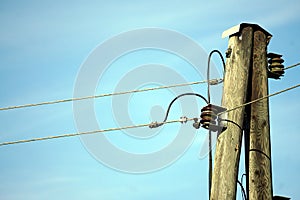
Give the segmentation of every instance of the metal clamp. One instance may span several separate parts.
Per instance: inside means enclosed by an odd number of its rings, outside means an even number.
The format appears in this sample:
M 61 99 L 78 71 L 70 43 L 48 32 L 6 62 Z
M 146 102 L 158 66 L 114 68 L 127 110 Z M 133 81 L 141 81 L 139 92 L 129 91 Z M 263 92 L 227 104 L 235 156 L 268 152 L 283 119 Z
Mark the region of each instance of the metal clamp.
M 182 116 L 181 118 L 180 116 L 180 121 L 183 125 L 183 123 L 187 123 L 188 119 L 186 116 Z
M 155 121 L 156 122 L 151 122 L 153 123 L 149 124 L 149 128 L 152 128 L 150 129 L 154 128 L 158 128 L 158 127 L 163 125 L 164 123 L 159 122 Z

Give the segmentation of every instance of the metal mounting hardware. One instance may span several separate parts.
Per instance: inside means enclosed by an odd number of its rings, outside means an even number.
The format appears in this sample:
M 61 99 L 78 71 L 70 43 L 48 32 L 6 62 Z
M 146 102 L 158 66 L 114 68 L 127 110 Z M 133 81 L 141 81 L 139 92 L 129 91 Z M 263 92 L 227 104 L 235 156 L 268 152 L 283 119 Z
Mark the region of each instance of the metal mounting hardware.
M 198 118 L 194 118 L 194 121 L 193 126 L 195 129 L 199 129 L 201 126 L 200 122 L 199 122 Z
M 180 116 L 180 121 L 183 125 L 183 123 L 187 123 L 188 119 L 186 116 L 182 116 L 181 118 Z
M 226 51 L 225 54 L 226 54 L 226 58 L 230 58 L 232 52 L 232 48 L 229 47 Z
M 284 71 L 284 67 L 283 62 L 285 61 L 281 58 L 282 56 L 282 55 L 274 53 L 268 53 L 267 56 L 269 58 L 268 63 L 269 63 L 268 70 L 268 78 L 279 79 L 285 73 Z

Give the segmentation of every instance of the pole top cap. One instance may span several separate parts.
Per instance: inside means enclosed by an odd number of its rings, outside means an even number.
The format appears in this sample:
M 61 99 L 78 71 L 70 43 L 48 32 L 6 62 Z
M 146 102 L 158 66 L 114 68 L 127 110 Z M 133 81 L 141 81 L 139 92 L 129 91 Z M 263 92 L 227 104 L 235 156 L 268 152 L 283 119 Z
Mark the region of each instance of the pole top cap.
M 269 41 L 272 36 L 270 33 L 257 24 L 246 23 L 242 23 L 225 30 L 222 34 L 222 38 L 223 38 L 234 35 L 235 34 L 240 33 L 243 28 L 247 27 L 251 27 L 255 29 L 255 30 L 259 30 L 263 31 L 266 35 Z

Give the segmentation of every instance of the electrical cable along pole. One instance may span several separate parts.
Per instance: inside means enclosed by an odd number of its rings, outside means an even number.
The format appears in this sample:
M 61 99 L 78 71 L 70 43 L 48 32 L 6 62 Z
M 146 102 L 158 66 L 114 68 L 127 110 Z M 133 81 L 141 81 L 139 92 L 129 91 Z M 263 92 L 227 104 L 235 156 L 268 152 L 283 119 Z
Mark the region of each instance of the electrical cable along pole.
M 245 130 L 245 140 L 247 188 L 247 199 L 252 200 L 272 200 L 272 187 L 270 151 L 270 139 L 268 99 L 254 103 L 245 108 L 243 107 L 229 112 L 226 118 L 236 123 L 227 123 L 227 129 L 220 134 L 217 141 L 210 200 L 236 200 L 236 194 L 242 137 L 243 130 Z M 271 35 L 258 25 L 242 23 L 224 32 L 222 37 L 229 37 L 228 49 L 226 53 L 226 70 L 224 80 L 222 106 L 228 109 L 268 95 L 267 49 L 267 45 Z

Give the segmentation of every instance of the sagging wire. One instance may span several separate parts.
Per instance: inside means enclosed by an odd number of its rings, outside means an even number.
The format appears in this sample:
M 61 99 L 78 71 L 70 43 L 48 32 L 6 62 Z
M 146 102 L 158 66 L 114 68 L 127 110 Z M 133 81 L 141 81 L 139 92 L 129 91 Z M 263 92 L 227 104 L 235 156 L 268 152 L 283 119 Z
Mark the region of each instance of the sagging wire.
M 152 125 L 148 123 L 145 124 L 141 124 L 129 126 L 119 127 L 104 129 L 90 131 L 74 133 L 69 133 L 58 135 L 35 138 L 20 140 L 5 142 L 0 143 L 0 146 L 5 146 L 17 144 L 34 142 L 36 141 L 40 141 L 56 139 L 63 138 L 78 136 L 85 135 L 90 135 L 100 133 L 104 133 L 108 132 L 124 130 L 129 129 L 145 127 Z M 169 120 L 164 122 L 164 124 L 169 124 L 178 122 L 182 123 L 186 123 L 188 121 L 192 121 L 195 119 L 193 118 L 181 117 L 180 119 L 176 120 Z
M 5 107 L 1 107 L 0 110 L 1 111 L 17 109 L 32 107 L 47 105 L 62 103 L 90 99 L 94 99 L 104 97 L 119 95 L 134 93 L 150 91 L 169 88 L 186 86 L 191 85 L 207 83 L 208 85 L 208 90 L 210 91 L 209 85 L 216 85 L 223 82 L 223 79 L 219 78 L 219 79 L 206 80 L 202 81 L 192 82 L 187 83 L 177 84 L 166 86 L 161 86 L 153 88 L 140 89 L 140 90 L 125 91 L 113 93 L 95 95 L 82 97 L 65 99 L 56 100 L 43 102 L 37 103 L 24 104 Z M 284 68 L 284 70 L 290 69 L 295 67 L 300 66 L 300 62 L 295 64 Z M 224 67 L 225 65 L 224 58 L 221 57 Z M 208 96 L 210 101 L 210 93 Z M 209 75 L 209 70 L 208 72 L 208 77 Z M 216 51 L 218 50 L 213 50 Z
M 97 130 L 93 131 L 76 133 L 58 135 L 54 136 L 49 136 L 42 138 L 36 138 L 25 140 L 14 141 L 8 142 L 4 142 L 0 143 L 0 147 L 1 146 L 16 144 L 30 142 L 43 140 L 47 140 L 59 138 L 69 137 L 81 135 L 90 134 L 101 133 L 105 132 L 114 131 L 132 128 L 136 128 L 148 126 L 151 124 L 141 124 L 139 125 L 129 126 L 125 127 L 113 128 L 101 130 Z M 248 105 L 262 100 L 288 91 L 294 89 L 298 87 L 300 87 L 300 84 L 299 84 L 274 93 L 252 101 L 235 107 L 229 110 L 228 110 L 215 114 L 219 116 L 222 115 L 226 113 L 242 107 Z M 194 118 L 181 118 L 178 120 L 173 120 L 167 121 L 163 124 L 175 123 L 176 122 L 180 122 L 182 123 L 186 121 L 193 121 L 196 119 Z
M 24 104 L 5 107 L 1 107 L 0 110 L 1 111 L 17 109 L 32 107 L 47 105 L 70 102 L 83 100 L 100 98 L 112 96 L 122 95 L 134 93 L 144 92 L 157 90 L 164 89 L 179 87 L 187 86 L 191 85 L 202 84 L 209 82 L 212 85 L 216 85 L 223 82 L 221 81 L 224 81 L 220 78 L 216 78 L 218 79 L 207 80 L 192 82 L 176 84 L 173 85 L 161 86 L 150 88 L 141 89 L 135 90 L 123 91 L 111 93 L 101 94 L 89 96 L 71 98 L 67 99 L 64 99 L 49 101 L 37 103 Z
M 209 199 L 211 195 L 212 175 L 212 170 L 213 166 L 212 161 L 212 146 L 211 130 L 209 130 Z M 214 53 L 217 53 L 220 57 L 222 61 L 224 72 L 225 70 L 225 62 L 224 58 L 219 50 L 215 50 L 211 51 L 208 57 L 207 72 L 207 77 L 209 81 L 210 73 L 210 64 L 211 58 Z M 207 88 L 207 94 L 208 102 L 209 104 L 211 99 L 210 94 L 210 85 L 211 85 L 208 81 Z
M 203 96 L 199 94 L 195 93 L 184 93 L 182 94 L 181 94 L 174 98 L 170 103 L 167 109 L 165 117 L 163 121 L 161 122 L 152 122 L 149 126 L 149 128 L 156 128 L 162 125 L 167 121 L 169 113 L 174 102 L 180 98 L 184 96 L 196 96 L 202 99 L 208 104 L 208 100 Z

